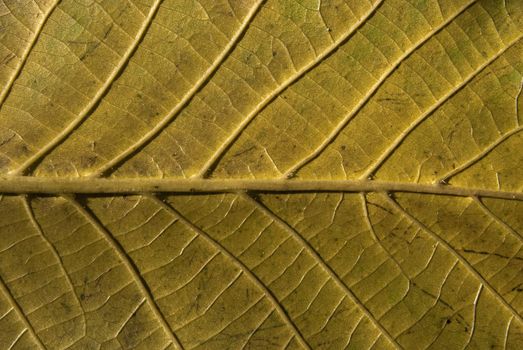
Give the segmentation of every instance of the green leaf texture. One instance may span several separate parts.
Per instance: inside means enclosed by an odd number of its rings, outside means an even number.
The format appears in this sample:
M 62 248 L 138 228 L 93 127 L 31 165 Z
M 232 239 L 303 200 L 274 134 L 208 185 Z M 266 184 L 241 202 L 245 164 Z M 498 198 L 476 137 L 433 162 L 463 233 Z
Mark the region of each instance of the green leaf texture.
M 1 0 L 0 11 L 0 349 L 523 349 L 523 0 Z

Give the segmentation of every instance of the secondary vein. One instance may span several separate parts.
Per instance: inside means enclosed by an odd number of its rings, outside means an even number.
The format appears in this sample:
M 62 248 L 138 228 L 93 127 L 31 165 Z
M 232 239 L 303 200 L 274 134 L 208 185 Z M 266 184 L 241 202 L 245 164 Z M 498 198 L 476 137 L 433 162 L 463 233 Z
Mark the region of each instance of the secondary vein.
M 400 146 L 403 142 L 412 132 L 415 129 L 437 111 L 448 101 L 465 88 L 468 84 L 470 82 L 499 58 L 508 50 L 517 44 L 522 39 L 523 35 L 519 35 L 519 36 L 479 66 L 466 78 L 459 84 L 455 86 L 438 100 L 436 103 L 426 110 L 415 120 L 395 138 L 391 145 L 382 152 L 362 176 L 362 178 L 367 178 L 373 176 L 385 162 Z
M 234 264 L 259 288 L 272 304 L 278 314 L 293 332 L 296 339 L 304 348 L 311 349 L 311 348 L 295 324 L 291 319 L 281 304 L 269 289 L 265 285 L 247 266 L 220 243 L 213 238 L 186 218 L 171 205 L 164 202 L 154 196 L 149 196 L 149 198 L 179 220 L 185 225 L 195 232 L 209 243 L 218 251 L 228 258 Z
M 151 7 L 147 16 L 142 26 L 138 31 L 134 40 L 122 57 L 116 68 L 107 78 L 105 82 L 88 104 L 83 109 L 76 118 L 69 123 L 55 138 L 40 148 L 40 150 L 27 159 L 20 167 L 11 171 L 10 174 L 15 175 L 21 175 L 28 172 L 46 156 L 51 152 L 82 124 L 92 113 L 96 108 L 101 100 L 105 97 L 115 80 L 127 66 L 135 52 L 144 38 L 160 7 L 162 0 L 157 0 Z
M 122 163 L 153 140 L 173 121 L 192 100 L 194 97 L 216 72 L 223 62 L 228 58 L 230 53 L 234 49 L 245 33 L 254 18 L 262 6 L 265 1 L 259 1 L 251 10 L 242 24 L 214 62 L 204 73 L 189 91 L 183 97 L 180 102 L 175 105 L 153 128 L 125 150 L 99 168 L 95 173 L 91 174 L 92 177 L 98 177 L 103 175 L 118 167 Z
M 359 102 L 348 114 L 346 114 L 324 140 L 309 154 L 285 171 L 283 177 L 288 178 L 295 176 L 298 171 L 315 159 L 333 142 L 355 116 L 366 106 L 377 91 L 400 66 L 406 60 L 419 48 L 438 33 L 445 28 L 475 3 L 475 1 L 469 3 L 459 10 L 457 12 L 431 31 L 424 37 L 417 42 L 396 59 L 375 83 L 366 93 L 364 97 Z
M 475 276 L 484 287 L 498 299 L 518 321 L 523 323 L 523 318 L 518 312 L 485 278 L 478 270 L 453 247 L 439 235 L 430 229 L 418 219 L 411 214 L 395 200 L 387 196 L 385 196 L 388 202 L 401 214 L 414 224 L 426 232 L 436 241 L 444 247 L 464 266 L 468 269 L 471 274 Z
M 382 3 L 383 0 L 379 0 L 368 13 L 361 18 L 341 37 L 328 49 L 319 55 L 311 62 L 302 68 L 295 74 L 291 76 L 262 100 L 243 120 L 211 156 L 202 167 L 195 178 L 207 178 L 221 158 L 252 121 L 258 115 L 276 98 L 285 90 L 322 62 L 352 36 L 376 11 Z
M 9 301 L 15 313 L 17 314 L 23 325 L 32 337 L 34 340 L 38 348 L 42 349 L 46 349 L 46 348 L 37 334 L 33 326 L 28 319 L 26 315 L 22 309 L 1 277 L 0 278 L 0 293 L 4 294 L 5 298 Z
M 54 4 L 50 6 L 47 12 L 46 11 L 42 20 L 35 30 L 34 35 L 31 41 L 23 53 L 19 63 L 15 70 L 14 74 L 11 77 L 0 94 L 0 107 L 2 106 L 9 95 L 15 82 L 20 75 L 27 62 L 29 56 L 36 44 L 44 27 L 51 15 L 57 7 L 61 0 L 57 0 Z
M 120 244 L 112 234 L 104 228 L 95 216 L 72 197 L 65 197 L 76 209 L 80 213 L 84 216 L 87 221 L 100 233 L 110 246 L 116 252 L 122 263 L 126 267 L 141 293 L 149 305 L 152 312 L 167 335 L 173 346 L 177 349 L 183 350 L 184 348 L 166 319 L 160 310 L 153 296 L 141 274 L 137 269 L 134 263 L 123 249 Z
M 367 307 L 350 288 L 348 284 L 343 281 L 341 276 L 338 275 L 312 246 L 308 241 L 304 239 L 300 233 L 298 232 L 284 220 L 268 208 L 262 203 L 247 194 L 241 194 L 242 198 L 246 200 L 285 230 L 297 241 L 322 268 L 335 283 L 348 297 L 379 331 L 390 343 L 396 349 L 403 349 L 397 341 L 383 325 L 379 321 Z

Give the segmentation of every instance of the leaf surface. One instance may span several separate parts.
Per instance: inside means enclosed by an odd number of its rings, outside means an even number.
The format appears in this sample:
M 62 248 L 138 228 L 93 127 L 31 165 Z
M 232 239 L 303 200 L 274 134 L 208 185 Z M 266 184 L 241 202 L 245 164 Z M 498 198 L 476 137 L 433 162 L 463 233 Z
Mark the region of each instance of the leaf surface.
M 7 349 L 446 349 L 519 349 L 523 347 L 523 92 L 523 2 L 516 0 L 377 0 L 373 1 L 331 0 L 116 0 L 112 1 L 26 0 L 0 3 L 0 347 Z

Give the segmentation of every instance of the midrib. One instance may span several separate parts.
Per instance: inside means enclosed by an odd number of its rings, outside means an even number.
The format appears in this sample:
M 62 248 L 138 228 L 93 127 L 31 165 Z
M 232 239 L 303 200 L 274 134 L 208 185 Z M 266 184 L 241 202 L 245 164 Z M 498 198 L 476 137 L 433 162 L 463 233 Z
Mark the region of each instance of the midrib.
M 88 194 L 126 194 L 157 193 L 215 193 L 249 191 L 256 192 L 404 192 L 471 197 L 486 197 L 519 200 L 523 200 L 523 192 L 486 189 L 439 184 L 422 184 L 402 182 L 391 182 L 376 180 L 331 180 L 269 179 L 211 179 L 147 178 L 143 179 L 133 178 L 63 178 L 20 176 L 2 176 L 0 180 L 0 193 L 13 194 L 31 193 L 52 194 L 65 194 L 69 193 Z

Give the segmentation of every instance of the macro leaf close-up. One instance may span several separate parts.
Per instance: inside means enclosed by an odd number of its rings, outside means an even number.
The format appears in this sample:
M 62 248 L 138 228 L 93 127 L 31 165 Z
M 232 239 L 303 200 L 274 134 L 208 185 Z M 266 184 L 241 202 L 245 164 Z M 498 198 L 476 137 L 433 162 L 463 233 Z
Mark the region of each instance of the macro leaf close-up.
M 0 350 L 7 349 L 436 349 L 523 349 L 523 0 L 0 0 Z

